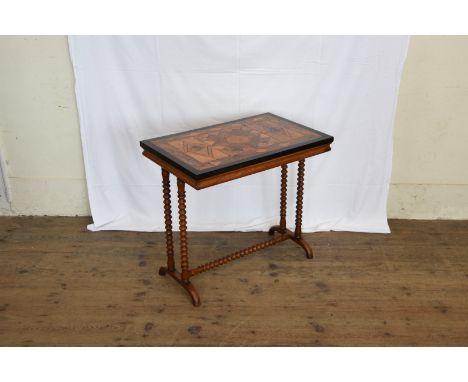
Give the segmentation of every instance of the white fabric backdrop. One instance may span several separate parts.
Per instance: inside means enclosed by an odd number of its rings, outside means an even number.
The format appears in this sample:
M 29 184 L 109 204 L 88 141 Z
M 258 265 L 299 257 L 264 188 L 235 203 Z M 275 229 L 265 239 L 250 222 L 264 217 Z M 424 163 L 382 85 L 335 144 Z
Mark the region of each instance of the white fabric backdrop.
M 373 232 L 389 232 L 386 210 L 392 155 L 392 134 L 399 83 L 409 39 L 403 36 L 70 36 L 68 41 L 76 79 L 76 91 L 90 204 L 94 223 L 87 228 L 94 230 L 123 230 L 156 231 L 164 230 L 160 168 L 141 155 L 140 140 L 187 130 L 269 111 L 335 136 L 331 152 L 306 160 L 306 168 L 303 231 L 339 230 Z M 264 230 L 279 220 L 280 171 L 276 169 L 200 191 L 187 187 L 188 227 L 192 230 Z M 290 165 L 288 188 L 288 224 L 293 227 L 296 165 Z M 174 179 L 171 175 L 174 219 L 178 219 Z

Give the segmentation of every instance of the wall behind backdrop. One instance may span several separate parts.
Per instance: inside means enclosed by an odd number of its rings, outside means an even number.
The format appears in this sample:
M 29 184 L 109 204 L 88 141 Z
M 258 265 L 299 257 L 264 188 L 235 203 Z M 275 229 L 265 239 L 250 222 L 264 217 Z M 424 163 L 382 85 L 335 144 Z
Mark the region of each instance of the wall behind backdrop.
M 2 210 L 0 214 L 29 215 L 90 215 L 89 210 L 74 89 L 74 81 L 66 36 L 0 36 L 0 151 L 6 163 L 7 180 L 10 188 L 12 211 Z M 418 36 L 412 37 L 400 87 L 394 138 L 393 172 L 388 205 L 389 218 L 433 218 L 468 219 L 468 151 L 465 146 L 468 141 L 468 54 L 468 36 Z

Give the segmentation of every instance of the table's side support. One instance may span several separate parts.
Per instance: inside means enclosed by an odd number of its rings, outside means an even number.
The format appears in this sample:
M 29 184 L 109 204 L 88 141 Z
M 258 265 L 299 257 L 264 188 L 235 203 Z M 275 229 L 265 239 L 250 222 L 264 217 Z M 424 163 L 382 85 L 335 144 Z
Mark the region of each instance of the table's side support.
M 189 282 L 190 274 L 188 258 L 186 211 L 185 190 L 185 183 L 179 179 L 177 180 L 179 212 L 180 242 L 181 272 L 179 272 L 175 269 L 173 243 L 171 206 L 170 197 L 170 192 L 169 173 L 163 169 L 162 171 L 163 177 L 163 189 L 164 201 L 165 219 L 166 237 L 167 259 L 167 267 L 161 267 L 159 273 L 162 277 L 167 274 L 176 280 L 189 294 L 192 300 L 193 306 L 199 306 L 201 302 L 197 291 L 193 285 Z
M 163 192 L 164 206 L 165 228 L 166 243 L 167 263 L 167 269 L 173 272 L 175 269 L 174 257 L 173 238 L 172 224 L 171 203 L 170 183 L 169 172 L 163 169 L 162 168 Z
M 187 231 L 186 208 L 186 202 L 185 183 L 179 179 L 177 180 L 178 194 L 179 222 L 180 238 L 180 248 L 181 270 L 181 276 L 184 281 L 188 280 L 190 276 L 189 273 L 188 248 L 187 243 Z
M 272 226 L 269 230 L 269 235 L 272 235 L 276 232 L 285 235 L 303 248 L 308 258 L 313 258 L 313 253 L 311 247 L 302 236 L 302 222 L 303 202 L 304 184 L 305 164 L 305 160 L 300 160 L 298 164 L 297 194 L 296 199 L 296 222 L 295 233 L 286 228 L 286 209 L 287 165 L 282 165 L 281 180 L 281 197 L 280 220 L 280 224 Z

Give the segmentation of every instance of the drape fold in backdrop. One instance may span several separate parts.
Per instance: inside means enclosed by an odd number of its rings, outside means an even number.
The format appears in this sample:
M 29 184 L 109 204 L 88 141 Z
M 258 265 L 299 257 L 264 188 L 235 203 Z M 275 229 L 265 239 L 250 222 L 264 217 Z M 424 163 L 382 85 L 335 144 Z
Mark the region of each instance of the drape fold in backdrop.
M 409 40 L 407 36 L 69 36 L 69 45 L 76 81 L 76 92 L 90 205 L 94 223 L 89 230 L 122 230 L 159 231 L 164 229 L 160 168 L 141 155 L 140 140 L 174 133 L 265 112 L 271 112 L 335 136 L 332 151 L 306 160 L 303 231 L 341 230 L 371 232 L 389 232 L 386 209 L 392 158 L 392 135 L 399 84 Z M 269 171 L 199 191 L 187 188 L 188 228 L 192 230 L 264 230 L 279 220 L 280 169 Z M 288 225 L 294 226 L 295 185 L 297 166 L 293 163 L 289 168 L 288 191 Z M 173 195 L 173 217 L 178 219 L 174 179 L 171 175 Z

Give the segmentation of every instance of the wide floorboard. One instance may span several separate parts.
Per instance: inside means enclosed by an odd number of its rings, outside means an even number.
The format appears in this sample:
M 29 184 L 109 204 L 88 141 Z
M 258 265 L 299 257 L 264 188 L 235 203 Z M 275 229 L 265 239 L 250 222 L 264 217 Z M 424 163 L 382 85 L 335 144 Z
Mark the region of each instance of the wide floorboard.
M 307 260 L 300 247 L 289 241 L 192 278 L 202 297 L 202 307 L 192 307 L 188 297 L 173 279 L 157 275 L 158 268 L 165 262 L 164 233 L 108 232 L 90 232 L 85 229 L 91 218 L 32 217 L 1 217 L 0 222 L 0 346 L 348 346 L 468 346 L 468 221 L 424 221 L 390 220 L 392 235 L 337 232 L 305 234 L 314 249 L 315 259 Z M 208 233 L 189 233 L 190 261 L 195 265 L 264 240 L 267 233 L 212 232 Z

